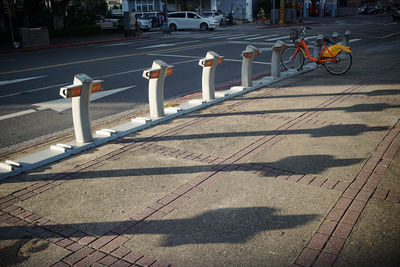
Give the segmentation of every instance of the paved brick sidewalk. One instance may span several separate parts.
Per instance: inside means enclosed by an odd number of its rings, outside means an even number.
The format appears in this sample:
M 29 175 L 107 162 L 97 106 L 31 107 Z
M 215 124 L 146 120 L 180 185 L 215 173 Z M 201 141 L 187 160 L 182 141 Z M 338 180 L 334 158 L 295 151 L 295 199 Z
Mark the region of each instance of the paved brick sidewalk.
M 269 266 L 396 265 L 400 263 L 399 244 L 400 228 L 398 221 L 400 197 L 399 166 L 400 127 L 399 66 L 387 51 L 377 55 L 366 52 L 355 55 L 354 65 L 349 73 L 341 77 L 332 76 L 321 69 L 284 81 L 120 139 L 76 156 L 0 182 L 0 265 L 45 266 L 169 266 Z

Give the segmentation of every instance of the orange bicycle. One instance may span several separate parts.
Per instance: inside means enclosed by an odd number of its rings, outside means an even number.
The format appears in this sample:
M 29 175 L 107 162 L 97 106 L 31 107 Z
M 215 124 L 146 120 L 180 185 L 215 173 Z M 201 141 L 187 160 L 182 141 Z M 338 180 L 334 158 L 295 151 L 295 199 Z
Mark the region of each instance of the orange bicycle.
M 335 44 L 328 47 L 327 44 L 331 43 L 330 39 L 326 37 L 323 38 L 324 44 L 320 52 L 318 57 L 315 58 L 311 56 L 304 37 L 306 29 L 312 29 L 307 27 L 302 27 L 298 29 L 290 29 L 290 36 L 295 45 L 286 46 L 281 55 L 281 62 L 286 70 L 293 69 L 299 70 L 304 64 L 306 55 L 309 60 L 310 60 L 318 64 L 322 64 L 328 72 L 334 75 L 341 75 L 345 73 L 350 69 L 352 62 L 351 48 L 340 44 Z

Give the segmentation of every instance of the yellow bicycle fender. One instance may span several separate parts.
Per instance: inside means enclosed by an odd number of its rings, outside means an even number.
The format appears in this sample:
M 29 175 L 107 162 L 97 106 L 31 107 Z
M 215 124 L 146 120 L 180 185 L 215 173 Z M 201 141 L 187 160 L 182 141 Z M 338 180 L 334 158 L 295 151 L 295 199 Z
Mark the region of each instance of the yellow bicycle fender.
M 325 57 L 329 57 L 336 56 L 343 50 L 349 53 L 351 53 L 351 48 L 343 45 L 337 44 L 331 46 L 330 47 L 329 45 L 328 50 L 324 51 L 323 55 L 321 56 Z

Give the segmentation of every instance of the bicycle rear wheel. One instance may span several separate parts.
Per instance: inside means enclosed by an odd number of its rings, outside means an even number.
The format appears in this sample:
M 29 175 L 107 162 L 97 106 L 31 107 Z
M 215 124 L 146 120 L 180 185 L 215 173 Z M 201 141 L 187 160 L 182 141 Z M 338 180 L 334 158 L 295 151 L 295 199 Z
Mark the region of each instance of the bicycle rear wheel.
M 336 62 L 331 61 L 329 62 L 325 62 L 325 69 L 330 73 L 334 75 L 341 75 L 347 72 L 350 68 L 352 64 L 352 55 L 346 51 L 342 50 L 335 58 L 336 58 Z
M 281 62 L 285 69 L 288 70 L 293 69 L 298 70 L 302 68 L 305 60 L 302 51 L 300 50 L 295 57 L 293 57 L 297 48 L 296 46 L 289 46 L 282 52 L 281 57 Z

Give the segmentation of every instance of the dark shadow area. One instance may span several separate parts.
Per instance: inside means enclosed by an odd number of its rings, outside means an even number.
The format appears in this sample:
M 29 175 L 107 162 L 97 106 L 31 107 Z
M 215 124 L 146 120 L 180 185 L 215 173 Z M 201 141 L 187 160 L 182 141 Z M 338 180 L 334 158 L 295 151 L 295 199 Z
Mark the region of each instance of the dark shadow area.
M 141 223 L 141 229 L 137 231 L 138 227 L 127 229 L 126 234 L 155 234 L 166 235 L 162 245 L 170 247 L 188 244 L 206 244 L 229 243 L 234 244 L 246 242 L 260 232 L 276 230 L 282 230 L 295 228 L 307 224 L 319 216 L 315 214 L 287 215 L 280 215 L 277 209 L 265 207 L 245 207 L 243 208 L 224 208 L 212 210 L 196 216 L 192 218 L 182 219 L 177 219 L 155 220 L 143 222 L 136 221 L 100 222 L 91 223 L 63 224 L 51 227 L 45 227 L 46 231 L 40 234 L 42 238 L 46 238 L 59 237 L 60 229 L 68 229 L 72 231 L 68 236 L 77 238 L 86 236 L 86 234 L 80 231 L 73 232 L 73 229 L 78 229 L 87 228 L 88 224 L 95 227 L 102 227 L 103 224 L 112 224 L 116 227 L 122 224 L 130 224 L 132 228 L 136 224 Z M 37 232 L 38 227 L 33 225 L 26 226 L 6 226 L 0 227 L 0 232 L 7 232 L 11 230 L 17 230 L 29 233 Z M 7 239 L 19 239 L 18 235 L 8 235 Z M 104 235 L 112 235 L 112 231 Z M 0 236 L 4 240 L 3 234 Z
M 294 156 L 285 158 L 275 163 L 270 164 L 266 163 L 264 164 L 269 167 L 275 166 L 282 169 L 289 170 L 296 172 L 299 172 L 303 174 L 310 174 L 315 175 L 319 174 L 328 169 L 337 167 L 341 167 L 350 166 L 361 162 L 365 159 L 358 158 L 350 159 L 338 159 L 330 155 L 303 155 L 301 156 Z M 266 175 L 268 176 L 268 172 Z
M 234 170 L 240 167 L 247 167 L 249 168 L 255 165 L 263 166 L 273 168 L 280 168 L 279 171 L 291 171 L 292 168 L 305 170 L 303 174 L 317 174 L 329 168 L 348 166 L 358 163 L 365 160 L 361 158 L 349 159 L 337 159 L 330 155 L 303 155 L 299 156 L 291 156 L 275 162 L 257 162 L 246 164 L 226 164 L 222 163 L 217 165 L 210 164 L 206 165 L 179 166 L 169 167 L 140 168 L 109 170 L 103 170 L 81 171 L 75 174 L 71 174 L 67 179 L 69 180 L 92 179 L 98 179 L 114 177 L 128 177 L 151 176 L 157 175 L 161 177 L 164 175 L 179 174 L 201 173 L 208 170 L 217 171 L 222 171 L 225 169 Z M 36 181 L 48 181 L 53 179 L 58 173 L 52 173 L 50 174 L 31 174 L 29 178 Z M 14 183 L 13 179 L 7 179 L 1 183 Z
M 291 109 L 273 110 L 251 111 L 229 112 L 205 114 L 190 114 L 185 116 L 190 117 L 219 117 L 243 115 L 263 115 L 272 114 L 289 113 L 293 113 L 297 112 L 301 113 L 310 112 L 327 112 L 332 111 L 357 112 L 376 112 L 391 108 L 399 108 L 400 105 L 391 105 L 384 103 L 377 103 L 375 104 L 362 104 L 346 107 L 324 108 L 307 108 Z
M 310 94 L 288 95 L 282 95 L 280 96 L 270 95 L 262 97 L 246 97 L 240 96 L 235 98 L 234 100 L 249 100 L 266 99 L 293 98 L 311 97 L 336 96 L 365 96 L 369 97 L 384 96 L 396 96 L 400 95 L 400 90 L 390 89 L 386 89 L 388 90 L 376 90 L 369 92 L 359 92 L 345 93 L 347 92 L 340 93 L 318 94 Z
M 325 126 L 320 128 L 306 129 L 284 130 L 259 131 L 243 132 L 212 133 L 206 134 L 198 134 L 176 135 L 156 137 L 152 138 L 151 141 L 159 141 L 182 140 L 192 140 L 212 138 L 220 138 L 241 137 L 264 136 L 271 136 L 284 134 L 285 135 L 297 135 L 304 134 L 309 135 L 312 137 L 325 137 L 352 136 L 356 136 L 362 133 L 367 132 L 376 132 L 388 130 L 388 127 L 370 127 L 366 125 L 358 124 L 348 124 L 344 125 L 333 125 Z M 132 138 L 137 142 L 148 141 L 148 138 Z
M 0 236 L 0 240 L 4 240 L 0 246 L 0 266 L 16 266 L 22 264 L 26 261 L 32 256 L 36 253 L 46 250 L 49 246 L 49 242 L 47 241 L 35 238 L 31 239 L 28 235 L 21 233 L 26 232 L 22 228 L 23 232 L 19 231 L 18 227 L 3 227 L 7 229 L 3 230 L 0 226 L 0 232 L 2 232 Z
M 318 217 L 316 214 L 291 215 L 279 215 L 279 210 L 266 207 L 251 207 L 247 208 L 225 208 L 209 211 L 195 217 L 187 219 L 171 220 L 162 220 L 152 221 L 150 226 L 141 230 L 139 234 L 164 234 L 166 236 L 162 245 L 168 247 L 189 244 L 205 244 L 228 243 L 243 243 L 254 237 L 257 233 L 265 231 L 289 229 L 304 225 Z

